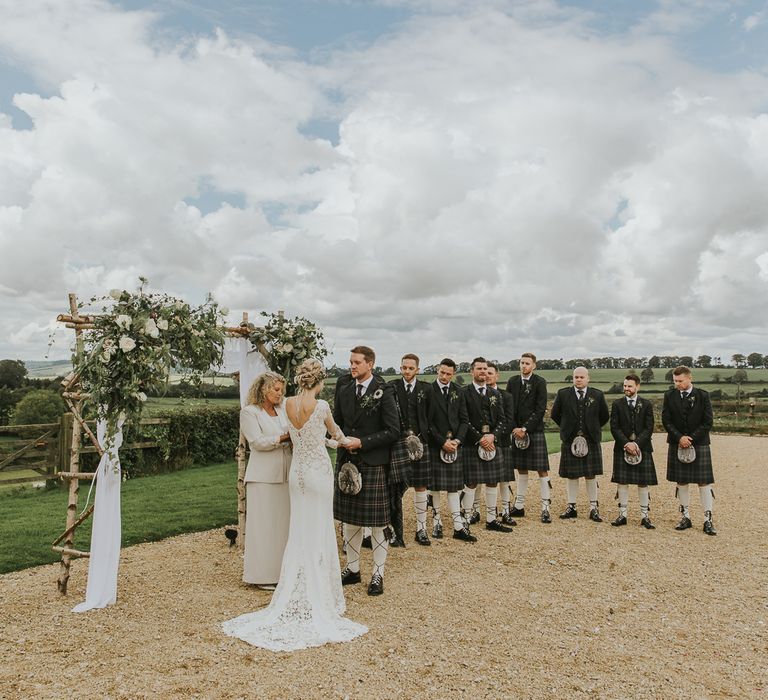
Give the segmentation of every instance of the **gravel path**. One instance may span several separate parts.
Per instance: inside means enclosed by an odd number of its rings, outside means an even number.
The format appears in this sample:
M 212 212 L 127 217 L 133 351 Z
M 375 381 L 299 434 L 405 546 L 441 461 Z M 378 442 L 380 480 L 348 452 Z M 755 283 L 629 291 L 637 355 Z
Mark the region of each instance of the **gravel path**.
M 715 521 L 718 537 L 705 537 L 697 491 L 692 496 L 693 529 L 678 534 L 673 528 L 678 518 L 673 487 L 664 481 L 652 490 L 652 514 L 657 530 L 641 529 L 635 491 L 630 490 L 630 526 L 614 529 L 607 522 L 617 514 L 608 475 L 602 478 L 603 524 L 588 522 L 582 485 L 579 519 L 543 525 L 535 516 L 538 485 L 532 478 L 529 496 L 530 513 L 510 535 L 475 529 L 480 541 L 474 546 L 444 538 L 427 549 L 413 543 L 413 522 L 407 524 L 408 549 L 393 551 L 388 561 L 384 597 L 368 598 L 364 585 L 347 588 L 348 616 L 369 626 L 370 633 L 352 642 L 288 654 L 259 650 L 221 633 L 219 622 L 267 604 L 271 595 L 241 584 L 241 560 L 218 529 L 124 549 L 117 606 L 80 615 L 68 611 L 84 598 L 87 561 L 74 563 L 68 598 L 56 595 L 57 565 L 0 575 L 0 698 L 469 698 L 768 698 L 768 548 L 766 456 L 768 437 L 715 436 L 713 446 L 716 479 Z M 655 438 L 657 470 L 663 479 L 667 457 L 662 435 Z M 564 484 L 554 475 L 554 515 L 564 508 Z M 370 552 L 364 552 L 363 573 L 370 575 Z M 405 496 L 406 514 L 412 513 L 411 492 Z

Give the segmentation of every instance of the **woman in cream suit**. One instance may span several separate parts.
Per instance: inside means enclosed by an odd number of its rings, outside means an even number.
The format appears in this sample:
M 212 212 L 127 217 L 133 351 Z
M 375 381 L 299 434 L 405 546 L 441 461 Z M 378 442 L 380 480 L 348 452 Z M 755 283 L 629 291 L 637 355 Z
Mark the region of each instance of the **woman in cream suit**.
M 274 372 L 264 372 L 255 379 L 249 391 L 247 403 L 240 412 L 240 428 L 250 446 L 250 456 L 245 476 L 246 494 L 246 519 L 243 581 L 272 588 L 278 581 L 284 551 L 287 541 L 290 515 L 288 483 L 288 474 L 291 461 L 291 444 L 288 432 L 288 422 L 282 402 L 285 385 L 284 377 Z

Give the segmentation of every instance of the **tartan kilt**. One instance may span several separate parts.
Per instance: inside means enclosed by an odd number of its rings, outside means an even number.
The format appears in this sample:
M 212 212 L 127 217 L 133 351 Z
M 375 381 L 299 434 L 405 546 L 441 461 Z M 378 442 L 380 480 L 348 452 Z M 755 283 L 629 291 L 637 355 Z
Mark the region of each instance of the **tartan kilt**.
M 534 432 L 529 434 L 530 440 L 530 444 L 527 449 L 521 450 L 516 447 L 513 439 L 511 448 L 512 452 L 511 454 L 514 465 L 518 470 L 543 471 L 549 471 L 549 462 L 547 446 L 545 436 L 543 432 Z
M 462 490 L 464 486 L 463 454 L 464 448 L 459 447 L 459 456 L 455 462 L 448 464 L 442 461 L 440 457 L 440 448 L 432 447 L 430 450 L 430 474 L 429 489 L 435 491 L 457 492 Z
M 404 483 L 409 486 L 425 487 L 429 485 L 430 463 L 428 445 L 422 443 L 424 453 L 421 459 L 417 461 L 410 461 L 408 455 L 404 437 L 393 444 L 390 454 L 390 461 L 388 479 L 388 484 Z
M 690 464 L 681 463 L 677 457 L 677 445 L 669 445 L 668 446 L 667 471 L 666 480 L 677 483 L 710 484 L 714 483 L 713 469 L 710 445 L 694 445 L 696 452 L 696 459 Z
M 514 481 L 515 479 L 514 459 L 512 450 L 515 449 L 511 446 L 501 446 L 502 458 L 502 466 L 501 481 L 510 482 Z
M 588 448 L 588 454 L 584 457 L 580 458 L 573 455 L 571 451 L 571 443 L 561 443 L 561 456 L 559 470 L 559 476 L 562 478 L 579 478 L 583 477 L 590 478 L 603 474 L 602 451 L 600 444 L 587 440 Z
M 387 465 L 369 465 L 365 463 L 356 464 L 362 476 L 362 489 L 358 494 L 354 495 L 343 494 L 338 487 L 338 464 L 334 474 L 334 486 L 333 509 L 335 519 L 347 524 L 374 527 L 385 526 L 389 524 L 389 494 L 386 475 Z
M 472 445 L 462 449 L 462 455 L 464 479 L 464 484 L 495 484 L 502 480 L 503 460 L 499 447 L 497 447 L 496 454 L 493 460 L 487 461 L 480 459 L 477 452 L 477 445 Z
M 630 484 L 642 486 L 658 485 L 655 464 L 653 458 L 653 453 L 649 451 L 643 451 L 642 456 L 642 460 L 639 464 L 635 465 L 628 464 L 624 458 L 624 451 L 619 452 L 614 451 L 613 460 L 613 470 L 611 482 L 623 484 Z

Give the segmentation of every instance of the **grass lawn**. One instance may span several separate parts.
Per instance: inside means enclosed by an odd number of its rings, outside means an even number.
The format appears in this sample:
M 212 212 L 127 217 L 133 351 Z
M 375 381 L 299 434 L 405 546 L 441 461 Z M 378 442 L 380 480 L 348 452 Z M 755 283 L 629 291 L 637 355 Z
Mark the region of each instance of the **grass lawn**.
M 122 490 L 122 546 L 161 539 L 186 532 L 202 531 L 237 522 L 236 464 L 232 462 L 202 467 L 124 482 Z M 65 530 L 67 495 L 66 488 L 43 491 L 27 487 L 0 491 L 0 573 L 58 561 L 59 556 L 50 549 L 51 543 Z M 87 520 L 75 533 L 75 548 L 89 550 L 91 521 Z M 83 508 L 87 494 L 87 485 L 81 484 L 79 510 Z

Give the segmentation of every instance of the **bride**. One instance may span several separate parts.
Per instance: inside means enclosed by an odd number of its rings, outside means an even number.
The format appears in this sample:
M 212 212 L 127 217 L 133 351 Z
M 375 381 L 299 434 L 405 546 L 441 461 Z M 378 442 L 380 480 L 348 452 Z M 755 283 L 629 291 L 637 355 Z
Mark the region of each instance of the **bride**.
M 346 439 L 332 417 L 328 402 L 316 399 L 323 386 L 324 370 L 319 360 L 307 359 L 298 367 L 295 379 L 300 394 L 285 401 L 293 450 L 293 455 L 289 475 L 290 519 L 288 539 L 283 558 L 279 581 L 270 603 L 265 609 L 243 615 L 223 623 L 225 633 L 257 646 L 274 651 L 288 651 L 317 646 L 330 642 L 348 641 L 368 631 L 366 627 L 343 617 L 346 606 L 342 591 L 339 560 L 333 517 L 333 472 L 325 441 L 326 431 L 336 440 L 342 442 Z

